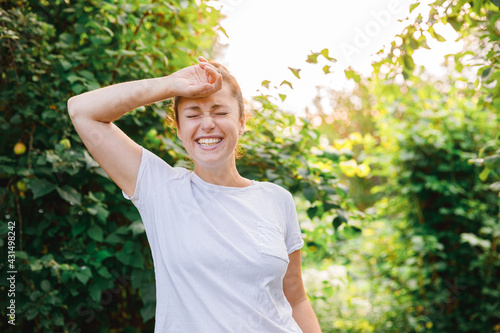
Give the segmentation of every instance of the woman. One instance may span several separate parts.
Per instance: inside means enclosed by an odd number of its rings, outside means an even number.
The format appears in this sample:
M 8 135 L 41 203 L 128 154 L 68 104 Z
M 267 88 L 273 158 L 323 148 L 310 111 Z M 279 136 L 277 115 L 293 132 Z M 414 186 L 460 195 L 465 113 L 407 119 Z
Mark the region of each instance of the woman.
M 140 212 L 151 248 L 155 267 L 157 302 L 155 332 L 320 332 L 320 327 L 304 291 L 301 274 L 300 251 L 303 243 L 291 194 L 277 185 L 249 180 L 238 174 L 235 162 L 235 148 L 239 138 L 244 133 L 245 119 L 240 88 L 232 75 L 222 66 L 200 57 L 199 64 L 185 68 L 165 77 L 121 83 L 72 97 L 68 102 L 68 110 L 74 126 L 88 150 L 104 170 L 122 190 L 125 198 L 130 199 Z M 151 152 L 134 142 L 111 122 L 137 107 L 168 99 L 175 97 L 175 111 L 178 136 L 194 163 L 194 172 L 181 168 L 173 168 Z

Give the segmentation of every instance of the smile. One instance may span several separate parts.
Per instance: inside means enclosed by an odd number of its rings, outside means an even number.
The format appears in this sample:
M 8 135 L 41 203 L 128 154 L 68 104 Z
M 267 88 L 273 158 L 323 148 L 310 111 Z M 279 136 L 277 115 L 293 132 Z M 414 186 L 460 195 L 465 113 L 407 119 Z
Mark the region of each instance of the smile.
M 222 140 L 222 138 L 202 138 L 198 140 L 197 141 L 199 145 L 206 147 L 210 147 L 215 145 L 221 142 Z

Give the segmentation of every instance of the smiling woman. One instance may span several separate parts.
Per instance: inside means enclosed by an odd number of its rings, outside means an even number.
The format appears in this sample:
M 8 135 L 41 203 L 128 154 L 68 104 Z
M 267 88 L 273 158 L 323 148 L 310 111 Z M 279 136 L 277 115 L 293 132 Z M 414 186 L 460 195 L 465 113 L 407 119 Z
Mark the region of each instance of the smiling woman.
M 88 150 L 105 171 L 122 190 L 123 196 L 136 206 L 144 223 L 155 266 L 157 302 L 155 332 L 321 332 L 319 324 L 306 296 L 301 275 L 300 249 L 303 245 L 292 194 L 275 184 L 246 179 L 237 172 L 235 157 L 235 147 L 244 131 L 245 119 L 239 85 L 224 67 L 200 57 L 200 63 L 161 78 L 122 83 L 72 97 L 68 102 L 68 110 L 74 126 Z M 172 167 L 156 155 L 133 141 L 112 122 L 136 107 L 175 97 L 175 110 L 178 136 L 195 164 L 194 171 Z M 103 139 L 95 141 L 95 132 Z
M 223 85 L 222 89 L 213 94 L 203 98 L 192 99 L 183 97 L 178 104 L 178 123 L 177 134 L 195 165 L 195 173 L 210 182 L 218 185 L 242 187 L 250 185 L 250 181 L 239 176 L 235 162 L 235 150 L 240 136 L 244 133 L 245 117 L 238 109 L 238 102 L 232 95 L 229 85 Z

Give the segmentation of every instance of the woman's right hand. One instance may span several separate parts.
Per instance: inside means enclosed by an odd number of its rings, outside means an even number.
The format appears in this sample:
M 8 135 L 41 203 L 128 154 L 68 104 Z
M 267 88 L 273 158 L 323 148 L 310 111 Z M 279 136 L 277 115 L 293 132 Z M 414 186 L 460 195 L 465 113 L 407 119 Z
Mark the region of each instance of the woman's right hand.
M 171 80 L 171 89 L 170 93 L 174 96 L 179 96 L 191 98 L 199 98 L 208 96 L 216 92 L 222 88 L 222 77 L 215 67 L 209 63 L 206 59 L 200 56 L 199 59 L 199 64 L 184 68 L 170 75 L 169 78 Z

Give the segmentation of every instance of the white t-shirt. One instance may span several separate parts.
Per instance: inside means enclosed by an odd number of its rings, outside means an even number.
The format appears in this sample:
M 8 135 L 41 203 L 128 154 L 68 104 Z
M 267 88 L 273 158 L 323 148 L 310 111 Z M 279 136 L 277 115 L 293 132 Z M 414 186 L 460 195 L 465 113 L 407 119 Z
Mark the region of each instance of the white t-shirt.
M 223 332 L 233 333 L 302 332 L 292 316 L 292 310 L 283 292 L 283 279 L 289 263 L 288 254 L 300 249 L 303 245 L 295 207 L 291 194 L 279 186 L 271 183 L 254 181 L 252 185 L 242 188 L 220 186 L 205 182 L 193 172 L 183 168 L 173 168 L 155 154 L 142 147 L 142 158 L 134 195 L 130 198 L 122 191 L 125 198 L 130 199 L 137 208 L 143 221 L 152 252 L 155 270 L 157 298 L 155 332 L 184 332 L 188 333 Z

